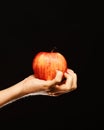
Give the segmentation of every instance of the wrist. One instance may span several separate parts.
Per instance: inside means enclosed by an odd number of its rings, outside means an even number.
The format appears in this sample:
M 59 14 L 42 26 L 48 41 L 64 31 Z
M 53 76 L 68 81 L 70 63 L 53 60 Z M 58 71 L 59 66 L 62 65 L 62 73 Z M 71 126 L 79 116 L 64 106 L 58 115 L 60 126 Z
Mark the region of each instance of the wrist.
M 38 83 L 36 78 L 36 82 L 34 78 L 35 77 L 30 76 L 26 78 L 22 81 L 21 80 L 22 87 L 22 91 L 21 91 L 23 95 L 32 95 L 33 94 L 38 95 L 44 92 L 41 91 L 44 91 L 45 87 L 44 89 L 43 84 L 40 84 L 39 80 Z

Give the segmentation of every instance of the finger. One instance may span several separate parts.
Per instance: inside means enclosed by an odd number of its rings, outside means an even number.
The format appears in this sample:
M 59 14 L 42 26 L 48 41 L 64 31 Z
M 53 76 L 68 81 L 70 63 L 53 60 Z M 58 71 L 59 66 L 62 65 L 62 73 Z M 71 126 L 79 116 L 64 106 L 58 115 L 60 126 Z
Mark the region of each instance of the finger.
M 75 72 L 71 69 L 67 69 L 67 73 L 73 74 Z
M 55 79 L 56 83 L 57 83 L 61 82 L 63 77 L 63 73 L 61 71 L 57 70 L 56 71 L 56 75 Z
M 73 77 L 73 83 L 72 88 L 75 89 L 77 88 L 77 74 L 75 72 L 73 75 L 74 79 Z
M 58 95 L 60 93 L 61 94 L 69 92 L 77 88 L 77 77 L 76 73 L 73 72 L 75 71 L 70 70 L 69 69 L 67 73 L 64 73 L 64 76 L 66 79 L 63 84 L 59 84 L 55 85 L 55 86 L 52 90 L 51 92 L 54 92 L 55 95 Z
M 63 74 L 62 72 L 57 70 L 56 73 L 56 77 L 52 80 L 47 81 L 47 86 L 51 87 L 57 84 L 58 82 L 59 84 L 62 80 Z
M 72 89 L 76 89 L 77 87 L 77 75 L 78 74 L 74 73 L 74 71 L 69 69 L 67 72 L 71 77 L 72 75 L 73 80 L 72 83 Z M 68 78 L 68 75 L 66 75 L 67 77 L 65 78 Z
M 60 84 L 56 85 L 56 88 L 60 91 L 69 91 L 70 88 L 71 90 L 73 77 L 69 74 L 68 73 L 64 73 L 64 76 L 66 79 L 64 83 L 60 85 L 58 85 Z
M 72 87 L 73 83 L 73 75 L 71 74 L 65 73 L 64 76 L 66 79 L 65 85 L 65 89 L 68 90 Z

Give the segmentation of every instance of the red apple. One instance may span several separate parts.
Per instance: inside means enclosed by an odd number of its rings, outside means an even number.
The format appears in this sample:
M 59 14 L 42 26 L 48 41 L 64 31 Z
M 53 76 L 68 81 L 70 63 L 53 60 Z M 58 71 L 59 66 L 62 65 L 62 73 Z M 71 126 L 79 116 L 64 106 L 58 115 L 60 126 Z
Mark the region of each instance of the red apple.
M 51 79 L 55 78 L 56 74 L 56 70 L 59 70 L 63 72 L 64 73 L 67 69 L 67 62 L 64 56 L 58 52 L 40 52 L 36 54 L 33 59 L 33 63 L 32 65 L 35 77 L 36 77 L 40 79 L 47 80 L 53 80 Z

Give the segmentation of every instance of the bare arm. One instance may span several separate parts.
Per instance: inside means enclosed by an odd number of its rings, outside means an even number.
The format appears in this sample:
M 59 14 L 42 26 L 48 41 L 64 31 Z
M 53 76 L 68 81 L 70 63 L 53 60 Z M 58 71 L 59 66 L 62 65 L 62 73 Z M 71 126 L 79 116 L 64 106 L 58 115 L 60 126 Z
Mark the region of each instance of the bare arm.
M 40 93 L 40 95 L 57 96 L 63 94 L 67 92 L 69 92 L 77 88 L 77 77 L 75 73 L 71 70 L 68 69 L 67 73 L 64 74 L 64 77 L 67 79 L 63 82 L 61 82 L 62 80 L 62 76 L 63 76 L 62 72 L 58 71 L 57 70 L 57 74 L 56 77 L 52 80 L 47 81 L 38 79 L 33 76 L 35 75 L 31 75 L 26 78 L 18 83 L 10 87 L 0 91 L 0 107 L 2 107 L 9 103 L 14 101 L 25 96 L 32 95 L 37 95 L 35 94 L 39 95 Z
M 10 87 L 0 91 L 0 106 L 6 105 L 8 103 L 14 100 L 19 98 L 19 97 L 23 96 L 22 90 L 23 84 L 24 86 L 24 82 L 22 81 Z

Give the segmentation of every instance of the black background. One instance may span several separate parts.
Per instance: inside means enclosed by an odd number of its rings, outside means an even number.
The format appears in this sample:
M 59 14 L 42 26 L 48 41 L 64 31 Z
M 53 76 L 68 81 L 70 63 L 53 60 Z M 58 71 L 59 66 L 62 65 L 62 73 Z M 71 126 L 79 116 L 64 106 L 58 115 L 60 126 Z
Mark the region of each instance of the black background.
M 99 78 L 100 73 L 98 73 L 102 71 L 102 65 L 101 67 L 102 59 L 100 54 L 103 52 L 99 50 L 103 42 L 103 30 L 104 26 L 100 23 L 95 22 L 88 19 L 87 20 L 88 16 L 84 17 L 84 15 L 81 22 L 80 19 L 80 13 L 76 11 L 75 13 L 69 10 L 69 6 L 65 5 L 57 6 L 49 5 L 49 3 L 44 3 L 44 6 L 39 4 L 38 7 L 35 3 L 34 7 L 18 6 L 17 7 L 15 3 L 13 6 L 8 5 L 4 7 L 3 15 L 2 24 L 3 29 L 1 38 L 3 39 L 0 45 L 0 89 L 4 89 L 20 81 L 26 77 L 33 73 L 32 66 L 32 61 L 35 54 L 40 51 L 51 51 L 55 46 L 57 51 L 63 54 L 66 58 L 68 63 L 68 67 L 72 69 L 77 73 L 78 79 L 78 86 L 77 90 L 67 94 L 57 97 L 36 96 L 24 98 L 10 104 L 0 109 L 0 124 L 10 124 L 12 129 L 13 123 L 18 129 L 21 125 L 30 129 L 35 128 L 64 128 L 78 128 L 82 129 L 87 128 L 93 128 L 100 127 L 102 112 L 103 108 L 102 95 L 102 91 Z

